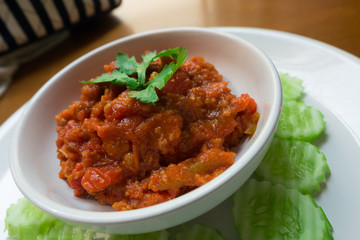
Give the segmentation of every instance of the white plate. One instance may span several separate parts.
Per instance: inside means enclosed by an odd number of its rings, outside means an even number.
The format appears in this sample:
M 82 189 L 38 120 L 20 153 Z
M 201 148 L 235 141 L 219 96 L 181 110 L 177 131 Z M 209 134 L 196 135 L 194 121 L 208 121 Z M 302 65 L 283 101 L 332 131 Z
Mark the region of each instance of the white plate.
M 360 234 L 360 188 L 358 187 L 360 166 L 360 93 L 360 60 L 353 56 L 343 51 L 323 43 L 296 35 L 276 31 L 250 28 L 216 28 L 217 30 L 227 32 L 244 38 L 256 45 L 269 55 L 275 64 L 279 71 L 286 72 L 303 79 L 306 93 L 305 102 L 318 108 L 324 113 L 327 124 L 326 131 L 316 142 L 320 149 L 327 157 L 332 172 L 323 191 L 316 197 L 316 201 L 324 210 L 334 228 L 334 239 L 358 239 Z M 1 155 L 0 168 L 0 187 L 3 193 L 0 199 L 0 239 L 6 239 L 7 235 L 3 233 L 6 210 L 11 203 L 22 197 L 11 177 L 8 165 L 10 140 L 17 121 L 20 117 L 23 107 L 6 121 L 0 128 L 0 151 Z M 220 229 L 223 234 L 230 239 L 236 239 L 237 235 L 232 225 L 231 208 L 232 204 L 230 199 L 213 210 L 195 220 Z

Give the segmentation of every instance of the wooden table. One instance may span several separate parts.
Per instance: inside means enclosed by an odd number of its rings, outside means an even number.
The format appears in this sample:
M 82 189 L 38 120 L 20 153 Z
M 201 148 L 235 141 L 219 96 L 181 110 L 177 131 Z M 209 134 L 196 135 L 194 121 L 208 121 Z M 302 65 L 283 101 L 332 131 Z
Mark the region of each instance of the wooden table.
M 0 124 L 31 98 L 40 87 L 55 74 L 74 60 L 97 47 L 116 39 L 132 34 L 160 28 L 183 26 L 196 26 L 200 27 L 223 26 L 253 27 L 279 30 L 298 34 L 319 40 L 335 46 L 360 58 L 360 0 L 304 0 L 300 1 L 282 0 L 155 0 L 123 0 L 122 4 L 111 13 L 72 30 L 70 36 L 61 44 L 32 61 L 23 65 L 15 75 L 12 84 L 0 101 Z

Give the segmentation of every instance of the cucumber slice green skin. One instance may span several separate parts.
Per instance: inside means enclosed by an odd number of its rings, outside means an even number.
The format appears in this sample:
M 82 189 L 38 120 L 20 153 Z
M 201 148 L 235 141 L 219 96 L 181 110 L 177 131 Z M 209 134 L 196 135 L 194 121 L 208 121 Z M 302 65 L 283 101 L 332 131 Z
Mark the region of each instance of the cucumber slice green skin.
M 214 229 L 211 228 L 197 223 L 198 224 L 194 224 L 190 227 L 189 227 L 185 225 L 182 227 L 184 228 L 183 232 L 176 233 L 174 239 L 177 240 L 226 240 L 221 234 L 218 230 Z
M 330 169 L 327 163 L 325 155 L 319 151 L 317 147 L 311 143 L 295 140 L 281 139 L 277 137 L 274 137 L 269 149 L 260 165 L 256 170 L 256 173 L 263 179 L 275 183 L 281 184 L 288 188 L 297 188 L 300 192 L 310 194 L 314 192 L 321 192 L 321 184 L 326 182 L 326 178 L 330 173 Z
M 287 139 L 292 139 L 304 141 L 312 141 L 318 137 L 324 130 L 326 125 L 323 114 L 318 110 L 312 107 L 307 105 L 304 102 L 291 100 L 289 101 L 284 101 L 282 107 L 278 125 L 275 135 L 280 138 Z
M 318 206 L 310 195 L 304 195 L 295 189 L 287 189 L 283 186 L 279 184 L 273 185 L 267 181 L 259 182 L 251 178 L 240 190 L 235 193 L 233 197 L 234 203 L 233 212 L 236 229 L 238 230 L 242 240 L 283 239 L 290 239 L 308 240 L 310 239 L 322 240 L 334 239 L 331 233 L 332 228 L 322 209 Z
M 283 94 L 283 99 L 286 100 L 299 100 L 303 94 L 304 90 L 303 84 L 303 80 L 293 76 L 291 76 L 287 73 L 279 73 L 280 79 L 282 84 Z
M 5 220 L 5 230 L 7 230 L 10 238 L 20 240 L 96 240 L 167 240 L 170 234 L 165 230 L 156 232 L 133 235 L 111 235 L 103 233 L 95 232 L 76 226 L 68 224 L 44 212 L 35 206 L 26 199 L 24 198 L 20 198 L 17 203 L 13 204 L 8 208 Z

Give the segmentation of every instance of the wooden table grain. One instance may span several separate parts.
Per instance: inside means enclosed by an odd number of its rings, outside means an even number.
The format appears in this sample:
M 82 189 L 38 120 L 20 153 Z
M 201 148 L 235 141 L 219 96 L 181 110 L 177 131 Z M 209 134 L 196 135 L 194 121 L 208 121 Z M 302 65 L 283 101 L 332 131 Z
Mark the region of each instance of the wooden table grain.
M 68 38 L 59 45 L 31 61 L 21 66 L 14 76 L 13 81 L 6 93 L 0 99 L 0 125 L 33 96 L 39 88 L 55 74 L 74 60 L 86 53 L 110 41 L 139 32 L 163 28 L 185 26 L 208 27 L 222 26 L 252 27 L 278 30 L 303 35 L 327 43 L 360 57 L 360 0 L 354 0 L 230 0 L 123 0 L 121 5 L 110 13 L 72 29 Z

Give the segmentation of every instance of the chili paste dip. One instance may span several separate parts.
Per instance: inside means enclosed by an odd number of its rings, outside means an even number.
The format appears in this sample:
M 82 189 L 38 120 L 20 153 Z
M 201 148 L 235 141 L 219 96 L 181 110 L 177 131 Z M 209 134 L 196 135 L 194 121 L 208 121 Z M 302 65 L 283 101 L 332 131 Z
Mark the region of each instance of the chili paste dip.
M 181 65 L 162 89 L 157 91 L 159 100 L 153 104 L 144 103 L 130 96 L 126 87 L 108 83 L 94 83 L 82 85 L 81 99 L 72 103 L 69 107 L 56 116 L 58 138 L 56 142 L 60 168 L 59 177 L 65 180 L 74 191 L 74 195 L 80 197 L 91 197 L 97 199 L 100 204 L 110 204 L 117 211 L 130 210 L 149 206 L 173 199 L 207 183 L 223 172 L 234 163 L 235 155 L 230 148 L 241 143 L 243 138 L 255 132 L 259 115 L 256 111 L 256 102 L 246 93 L 239 96 L 233 95 L 227 84 L 212 64 L 208 63 L 201 57 L 193 57 Z M 170 59 L 161 58 L 152 62 L 146 72 L 146 81 L 150 81 Z M 104 66 L 105 72 L 110 74 L 119 67 L 114 63 Z

